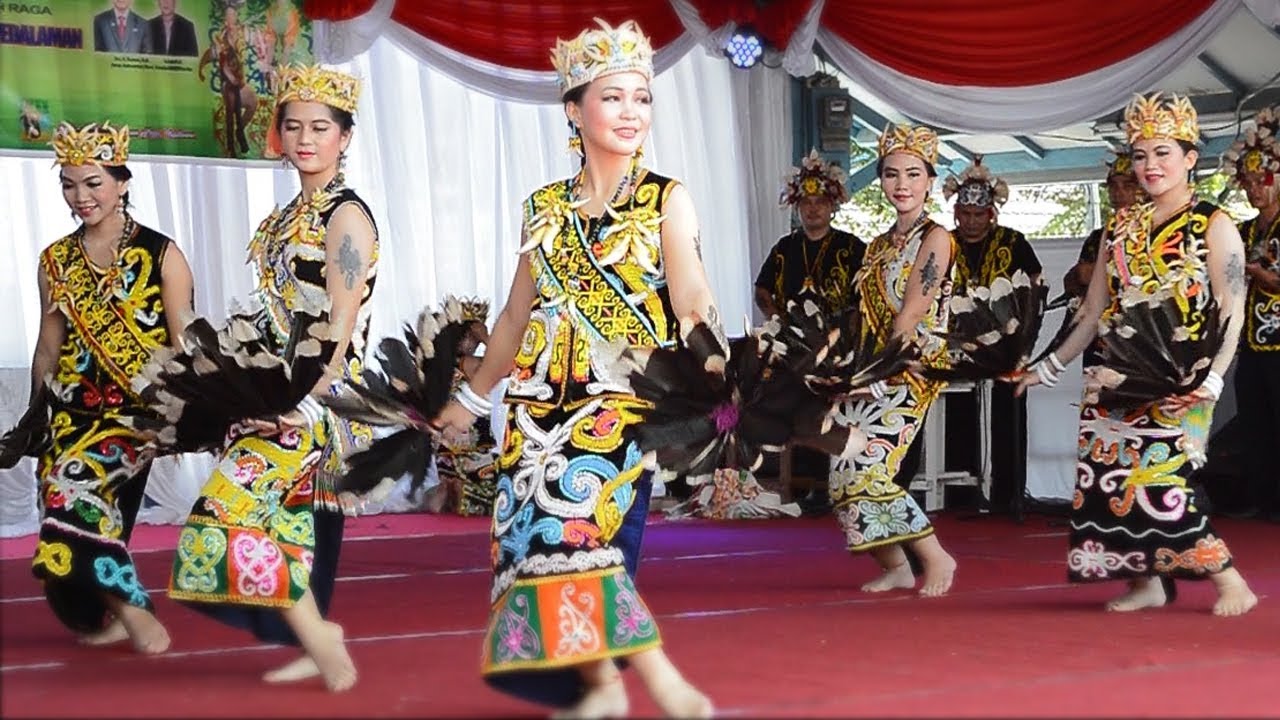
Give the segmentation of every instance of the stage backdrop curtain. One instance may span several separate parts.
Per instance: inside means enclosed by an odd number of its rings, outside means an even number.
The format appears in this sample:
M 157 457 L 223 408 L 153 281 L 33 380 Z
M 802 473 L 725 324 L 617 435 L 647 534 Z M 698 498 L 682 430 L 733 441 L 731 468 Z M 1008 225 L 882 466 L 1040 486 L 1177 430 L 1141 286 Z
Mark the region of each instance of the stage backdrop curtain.
M 401 324 L 446 293 L 479 296 L 500 308 L 516 268 L 521 201 L 538 186 L 576 171 L 578 160 L 567 151 L 568 129 L 559 103 L 538 105 L 481 94 L 384 37 L 344 68 L 365 78 L 346 175 L 349 183 L 371 204 L 382 241 L 378 283 L 373 296 L 372 338 L 397 333 Z M 742 73 L 719 59 L 690 52 L 654 80 L 654 118 L 645 164 L 686 182 L 698 213 L 708 276 L 733 333 L 751 310 L 751 279 L 770 244 L 788 228 L 789 216 L 775 202 L 782 174 L 788 165 L 791 132 L 787 76 L 780 70 L 761 67 Z M 297 192 L 295 174 L 278 165 L 215 166 L 138 160 L 130 163 L 135 218 L 174 238 L 194 269 L 197 312 L 222 320 L 231 301 L 248 299 L 253 284 L 244 260 L 247 241 L 261 219 Z M 17 190 L 0 196 L 0 260 L 14 271 L 1 275 L 0 356 L 0 424 L 6 429 L 24 410 L 39 316 L 36 274 L 38 252 L 76 227 L 61 197 L 51 154 L 46 157 L 0 157 L 0 186 Z M 212 467 L 211 455 L 189 455 L 159 460 L 153 470 L 144 522 L 181 522 Z M 36 485 L 31 460 L 0 474 L 0 532 L 29 531 L 34 514 Z

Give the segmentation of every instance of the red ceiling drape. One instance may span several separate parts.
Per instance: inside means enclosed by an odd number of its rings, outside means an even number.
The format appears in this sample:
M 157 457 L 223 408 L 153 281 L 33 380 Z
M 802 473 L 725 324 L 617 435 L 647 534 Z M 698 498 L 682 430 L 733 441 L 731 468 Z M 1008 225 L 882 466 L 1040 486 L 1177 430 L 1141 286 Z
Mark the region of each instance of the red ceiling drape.
M 303 12 L 310 19 L 314 20 L 339 21 L 350 20 L 370 10 L 375 5 L 375 0 L 303 0 Z
M 507 67 L 542 71 L 551 70 L 550 53 L 557 38 L 573 38 L 586 28 L 595 26 L 593 18 L 598 17 L 614 25 L 628 19 L 635 20 L 657 49 L 677 38 L 684 29 L 668 2 L 651 0 L 612 0 L 606 3 L 574 2 L 550 2 L 535 0 L 458 0 L 450 3 L 425 3 L 397 2 L 391 18 L 427 38 L 466 55 Z
M 897 0 L 863 0 L 844 2 L 827 1 L 820 24 L 874 60 L 907 75 L 941 84 L 993 87 L 1025 86 L 1061 80 L 1112 65 L 1167 38 L 1206 11 L 1214 0 L 1090 0 L 1086 2 L 983 0 L 918 0 L 908 3 Z
M 1092 0 L 1074 3 L 1057 0 L 914 0 L 827 0 L 820 24 L 873 60 L 909 76 L 941 84 L 992 87 L 1018 87 L 1062 80 L 1115 64 L 1165 39 L 1210 8 L 1214 0 Z M 549 53 L 556 39 L 574 37 L 598 16 L 613 24 L 626 19 L 636 20 L 657 49 L 671 42 L 684 31 L 677 15 L 666 0 L 455 0 L 451 2 L 401 2 L 395 4 L 391 19 L 427 38 L 466 55 L 498 65 L 529 70 L 550 70 Z M 813 0 L 775 0 L 761 5 L 754 0 L 690 0 L 707 26 L 715 30 L 728 22 L 751 25 L 776 47 L 784 48 Z M 358 16 L 372 7 L 374 0 L 305 0 L 304 11 L 313 19 L 342 20 Z
M 714 30 L 730 22 L 739 25 L 751 25 L 770 44 L 779 49 L 785 49 L 790 37 L 812 5 L 813 0 L 773 0 L 765 5 L 753 0 L 690 0 L 691 4 L 696 8 L 703 23 L 709 28 Z

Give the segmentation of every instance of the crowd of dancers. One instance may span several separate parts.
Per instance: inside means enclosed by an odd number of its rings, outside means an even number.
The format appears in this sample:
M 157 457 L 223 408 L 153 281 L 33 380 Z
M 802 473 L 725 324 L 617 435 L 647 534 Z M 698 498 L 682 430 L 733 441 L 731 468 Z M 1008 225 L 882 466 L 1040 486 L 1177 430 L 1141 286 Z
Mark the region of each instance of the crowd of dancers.
M 695 207 L 686 186 L 643 165 L 641 150 L 651 122 L 652 46 L 637 26 L 592 27 L 552 50 L 580 171 L 535 190 L 525 202 L 520 261 L 506 300 L 486 335 L 483 308 L 448 300 L 376 347 L 378 368 L 364 368 L 380 241 L 370 208 L 344 181 L 341 166 L 352 137 L 359 85 L 350 75 L 315 66 L 292 66 L 280 76 L 268 145 L 296 169 L 302 191 L 263 221 L 248 247 L 258 303 L 216 327 L 192 312 L 192 273 L 174 241 L 135 222 L 129 213 L 128 128 L 61 125 L 53 141 L 64 196 L 80 226 L 42 252 L 38 274 L 43 314 L 33 363 L 30 409 L 0 445 L 0 461 L 37 456 L 42 520 L 33 569 L 57 618 L 88 645 L 128 641 L 141 654 L 163 653 L 171 641 L 126 549 L 152 460 L 157 454 L 211 450 L 220 457 L 181 531 L 167 588 L 170 598 L 268 642 L 298 646 L 298 658 L 263 675 L 268 683 L 320 678 L 331 691 L 349 690 L 358 678 L 339 625 L 328 619 L 343 532 L 342 491 L 363 492 L 408 472 L 418 482 L 440 443 L 471 432 L 495 412 L 494 388 L 505 380 L 490 496 L 460 500 L 492 510 L 490 612 L 479 658 L 485 679 L 496 689 L 556 708 L 561 717 L 612 717 L 628 712 L 621 670 L 633 667 L 660 709 L 671 717 L 709 717 L 713 702 L 685 679 L 670 658 L 635 581 L 654 467 L 684 471 L 756 465 L 765 451 L 801 444 L 836 458 L 827 493 L 850 552 L 871 554 L 882 570 L 867 592 L 917 587 L 906 551 L 921 559 L 923 597 L 947 594 L 957 571 L 922 507 L 894 481 L 926 414 L 949 379 L 998 378 L 1016 392 L 1057 383 L 1075 357 L 1090 351 L 1080 418 L 1080 451 L 1066 568 L 1073 582 L 1119 580 L 1128 586 L 1107 608 L 1127 612 L 1171 602 L 1175 578 L 1210 579 L 1218 590 L 1215 615 L 1243 615 L 1257 602 L 1186 481 L 1204 458 L 1209 425 L 1261 274 L 1277 282 L 1275 121 L 1268 112 L 1224 160 L 1243 185 L 1264 172 L 1270 217 L 1245 226 L 1249 246 L 1224 211 L 1197 197 L 1188 178 L 1198 159 L 1197 113 L 1185 97 L 1137 96 L 1125 111 L 1127 155 L 1144 197 L 1114 211 L 1074 285 L 1079 301 L 1041 358 L 1033 358 L 1047 293 L 1038 271 L 988 275 L 925 210 L 937 177 L 938 137 L 928 127 L 890 125 L 879 139 L 877 173 L 896 220 L 865 247 L 828 237 L 813 249 L 850 268 L 783 298 L 782 276 L 756 296 L 773 318 L 741 339 L 728 340 L 704 269 Z M 792 180 L 788 202 L 843 192 L 843 176 L 811 156 Z M 458 372 L 479 341 L 486 353 Z

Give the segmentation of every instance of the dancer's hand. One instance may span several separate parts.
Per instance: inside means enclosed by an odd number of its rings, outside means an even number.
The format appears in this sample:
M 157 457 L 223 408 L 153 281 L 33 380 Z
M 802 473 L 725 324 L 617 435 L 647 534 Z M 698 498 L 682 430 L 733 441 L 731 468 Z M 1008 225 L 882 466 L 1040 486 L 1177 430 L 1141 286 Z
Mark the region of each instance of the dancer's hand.
M 1021 397 L 1026 391 L 1030 387 L 1043 384 L 1038 374 L 1029 368 L 1023 368 L 1008 375 L 997 379 L 1007 382 L 1015 383 L 1014 393 L 1015 397 Z
M 294 410 L 278 417 L 276 421 L 278 427 L 285 428 L 283 427 L 299 428 L 310 424 L 310 420 L 299 410 Z
M 260 433 L 267 434 L 275 433 L 280 430 L 280 426 L 277 420 L 260 418 L 245 418 L 240 421 L 240 424 L 248 427 Z
M 455 400 L 450 400 L 438 417 L 428 425 L 446 436 L 463 432 L 469 429 L 478 418 Z

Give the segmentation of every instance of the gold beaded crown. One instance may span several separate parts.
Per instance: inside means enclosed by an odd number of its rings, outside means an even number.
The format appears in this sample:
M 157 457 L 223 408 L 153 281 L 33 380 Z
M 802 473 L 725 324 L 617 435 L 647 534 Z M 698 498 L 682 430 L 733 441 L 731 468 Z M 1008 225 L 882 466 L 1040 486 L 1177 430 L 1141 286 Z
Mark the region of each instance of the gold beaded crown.
M 123 166 L 128 159 L 130 134 L 127 126 L 115 128 L 108 122 L 89 124 L 77 130 L 71 123 L 61 122 L 50 143 L 55 153 L 55 164 L 65 166 L 76 166 L 92 163 L 104 166 Z
M 837 163 L 824 161 L 814 148 L 802 160 L 800 166 L 789 169 L 780 197 L 780 205 L 795 205 L 804 196 L 825 196 L 838 206 L 847 200 L 847 190 L 845 186 L 846 173 Z
M 1136 95 L 1126 108 L 1124 115 L 1127 140 L 1131 145 L 1138 140 L 1164 138 L 1196 143 L 1200 138 L 1197 112 L 1187 97 L 1174 94 L 1165 99 L 1159 91 L 1148 96 Z
M 598 78 L 617 73 L 632 71 L 641 73 L 650 80 L 653 74 L 653 50 L 649 40 L 634 21 L 628 20 L 613 28 L 600 18 L 594 18 L 599 27 L 585 30 L 571 41 L 557 40 L 551 58 L 559 78 L 561 94 L 587 84 Z
M 883 159 L 892 153 L 901 151 L 910 153 L 923 159 L 931 165 L 936 164 L 938 153 L 938 139 L 936 133 L 929 128 L 922 126 L 898 125 L 889 123 L 880 137 L 878 145 L 879 157 Z
M 1280 172 L 1280 141 L 1276 138 L 1280 130 L 1280 106 L 1273 108 L 1263 108 L 1254 118 L 1254 127 L 1246 131 L 1223 155 L 1220 162 L 1220 171 L 1238 183 L 1242 180 L 1243 175 L 1253 173 L 1274 174 Z
M 267 147 L 264 153 L 267 157 L 280 157 L 284 151 L 276 128 L 279 110 L 286 103 L 294 101 L 317 102 L 350 113 L 355 113 L 360 92 L 360 80 L 354 76 L 317 65 L 289 65 L 282 71 L 267 135 Z

